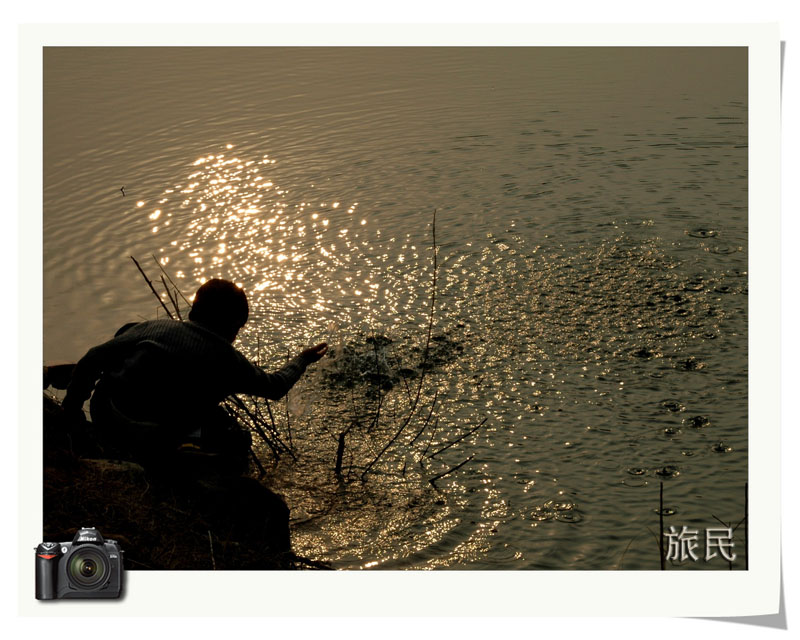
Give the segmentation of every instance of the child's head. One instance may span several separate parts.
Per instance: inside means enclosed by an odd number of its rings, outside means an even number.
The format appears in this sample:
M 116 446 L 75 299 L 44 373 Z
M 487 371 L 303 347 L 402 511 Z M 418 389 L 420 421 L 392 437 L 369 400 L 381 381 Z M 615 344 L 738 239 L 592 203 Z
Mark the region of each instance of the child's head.
M 234 341 L 238 332 L 248 319 L 249 313 L 249 307 L 245 293 L 242 288 L 227 280 L 215 278 L 207 281 L 196 292 L 192 307 L 189 316 L 189 320 L 202 325 L 232 342 Z

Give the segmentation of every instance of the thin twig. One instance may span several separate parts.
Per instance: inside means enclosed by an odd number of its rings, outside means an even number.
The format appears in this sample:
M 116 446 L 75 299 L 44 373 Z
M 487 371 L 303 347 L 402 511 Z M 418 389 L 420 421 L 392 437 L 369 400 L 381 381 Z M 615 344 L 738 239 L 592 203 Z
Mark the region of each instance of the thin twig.
M 659 514 L 660 520 L 659 543 L 660 555 L 661 571 L 665 570 L 665 556 L 663 546 L 663 539 L 664 535 L 663 530 L 663 480 L 660 484 L 660 499 Z
M 426 429 L 433 412 L 438 396 L 438 390 L 435 390 L 434 397 L 431 406 L 431 408 L 421 428 L 414 437 L 408 444 L 409 448 L 413 444 L 424 431 Z
M 153 570 L 155 568 L 143 562 L 142 562 L 129 557 L 127 557 L 124 559 L 126 563 L 130 562 L 141 566 L 146 568 L 147 569 Z M 171 560 L 171 555 L 168 561 L 168 563 L 170 558 Z
M 290 422 L 289 403 L 289 391 L 287 391 L 286 396 L 286 423 L 287 433 L 290 445 L 293 449 L 292 439 L 292 435 Z M 291 360 L 291 356 L 290 350 L 287 350 L 287 363 Z
M 619 566 L 619 570 L 623 570 L 623 568 L 624 558 L 631 545 L 636 538 L 638 536 L 634 536 L 629 542 L 624 551 L 620 559 Z
M 167 295 L 169 299 L 175 310 L 178 320 L 182 320 L 180 310 L 176 299 L 173 298 L 163 274 L 161 276 L 161 281 L 165 289 Z
M 404 384 L 409 401 L 413 400 L 412 399 L 412 393 L 408 385 L 408 382 L 405 373 L 399 370 L 397 371 Z M 400 358 L 394 355 L 394 361 L 398 369 L 401 368 L 402 362 Z
M 487 419 L 488 418 L 484 418 L 478 425 L 465 434 L 429 455 L 428 457 L 432 458 L 453 446 L 459 442 L 463 440 L 476 431 L 486 423 Z
M 413 404 L 406 419 L 396 433 L 383 448 L 379 453 L 367 466 L 362 474 L 362 481 L 374 465 L 399 437 L 409 423 L 415 413 L 419 400 L 427 366 L 427 360 L 429 352 L 434 314 L 436 294 L 436 285 L 438 264 L 437 261 L 437 250 L 435 230 L 436 210 L 433 211 L 432 231 L 432 236 L 434 263 L 431 297 L 431 308 L 429 316 L 429 322 L 418 388 L 416 394 Z
M 214 552 L 212 539 L 210 530 L 208 530 L 208 537 L 210 548 L 211 553 L 212 565 L 213 570 L 216 570 L 216 566 Z
M 159 294 L 156 291 L 151 280 L 147 276 L 134 256 L 130 256 L 134 263 L 145 280 L 150 288 L 150 289 L 161 305 L 164 309 L 168 316 L 172 319 L 175 319 Z
M 265 470 L 252 447 L 250 447 L 250 453 L 253 460 L 259 470 L 259 478 L 263 478 L 266 474 Z
M 744 518 L 745 528 L 745 570 L 748 570 L 749 566 L 748 528 L 749 524 L 749 518 L 748 520 L 749 512 L 749 499 L 748 484 L 746 481 L 745 486 L 745 514 Z
M 246 411 L 241 401 L 234 396 L 231 396 L 227 399 L 231 401 L 228 405 L 228 409 L 238 421 L 243 421 L 241 415 L 237 409 L 237 406 Z M 255 429 L 272 451 L 276 458 L 280 458 L 280 452 L 274 443 L 266 435 L 259 425 L 254 424 Z
M 191 306 L 192 304 L 183 294 L 179 289 L 175 283 L 171 278 L 160 262 L 154 254 L 150 254 L 162 272 L 173 286 L 177 292 L 181 297 L 187 305 Z
M 661 547 L 661 542 L 660 542 L 658 537 L 655 532 L 650 529 L 650 527 L 645 527 L 650 534 L 652 535 L 657 546 Z
M 339 436 L 336 456 L 335 469 L 335 473 L 337 477 L 341 475 L 342 460 L 345 448 L 345 438 L 346 432 L 342 432 Z
M 377 339 L 373 339 L 373 344 L 375 356 L 375 364 L 376 368 L 375 373 L 375 385 L 378 398 L 377 402 L 377 406 L 373 421 L 367 430 L 368 433 L 378 426 L 380 417 L 380 413 L 382 405 L 383 395 L 381 392 L 380 378 L 381 380 L 378 355 Z M 374 332 L 372 337 L 375 338 Z
M 404 373 L 401 372 L 400 375 L 405 387 L 408 398 L 410 401 L 412 398 L 412 393 L 408 385 L 407 379 Z
M 268 414 L 270 418 L 272 429 L 274 433 L 278 433 L 277 427 L 275 421 L 274 416 L 271 410 L 270 402 L 265 398 L 264 403 L 267 408 Z
M 435 434 L 438 427 L 439 418 L 437 417 L 434 424 L 428 443 L 425 449 L 422 453 L 420 460 L 420 463 L 422 463 L 422 460 L 429 449 L 432 442 Z
M 235 396 L 231 396 L 234 398 L 234 402 L 243 410 L 250 419 L 261 437 L 266 440 L 268 439 L 261 425 L 261 421 L 253 414 L 242 400 Z M 294 458 L 295 458 L 294 454 L 290 448 L 282 441 L 277 431 L 273 436 L 278 445 L 285 451 L 289 453 Z
M 429 479 L 429 482 L 432 484 L 437 480 L 455 471 L 463 466 L 473 459 L 475 454 L 471 454 L 467 459 L 455 466 Z
M 270 432 L 275 439 L 285 448 L 285 446 L 280 439 L 280 434 L 274 426 L 274 423 L 271 427 L 264 418 L 260 410 L 258 399 L 254 396 L 250 395 L 248 397 L 252 404 L 255 414 L 251 413 L 242 400 L 237 397 L 235 401 L 239 404 L 253 422 Z
M 712 514 L 712 517 L 725 527 L 727 528 L 731 528 L 731 524 L 730 523 L 726 523 L 724 522 L 719 518 L 716 515 Z

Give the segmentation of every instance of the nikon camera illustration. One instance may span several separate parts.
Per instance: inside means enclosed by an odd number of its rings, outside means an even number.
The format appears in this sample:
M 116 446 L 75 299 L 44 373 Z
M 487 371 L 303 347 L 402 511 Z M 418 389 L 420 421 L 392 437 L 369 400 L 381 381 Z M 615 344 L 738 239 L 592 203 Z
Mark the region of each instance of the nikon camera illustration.
M 117 598 L 121 595 L 123 567 L 122 553 L 117 542 L 113 540 L 104 540 L 100 532 L 93 528 L 81 528 L 70 543 L 43 542 L 36 547 L 36 598 L 40 600 L 90 598 Z

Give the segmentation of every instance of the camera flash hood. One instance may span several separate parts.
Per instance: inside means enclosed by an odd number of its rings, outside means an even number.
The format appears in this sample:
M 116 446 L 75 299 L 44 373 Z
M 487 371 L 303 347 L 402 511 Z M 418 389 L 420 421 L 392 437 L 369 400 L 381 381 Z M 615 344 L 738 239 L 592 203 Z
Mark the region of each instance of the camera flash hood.
M 80 528 L 74 536 L 72 543 L 74 545 L 88 543 L 100 544 L 100 545 L 104 544 L 105 540 L 98 530 L 91 528 Z

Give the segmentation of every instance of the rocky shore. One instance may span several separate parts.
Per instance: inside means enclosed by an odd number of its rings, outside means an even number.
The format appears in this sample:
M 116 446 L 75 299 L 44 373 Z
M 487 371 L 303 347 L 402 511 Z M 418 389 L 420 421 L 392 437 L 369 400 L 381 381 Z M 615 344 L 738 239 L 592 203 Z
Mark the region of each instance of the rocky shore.
M 254 477 L 198 471 L 196 455 L 177 455 L 171 468 L 155 473 L 130 460 L 117 459 L 103 447 L 90 422 L 77 423 L 66 418 L 57 400 L 46 393 L 44 399 L 44 467 L 43 490 L 44 524 L 43 541 L 69 541 L 80 527 L 96 527 L 104 536 L 118 540 L 125 553 L 126 570 L 155 570 L 196 569 L 201 570 L 330 568 L 292 553 L 289 529 L 289 509 L 282 498 L 265 487 Z M 45 387 L 60 382 L 45 370 Z

